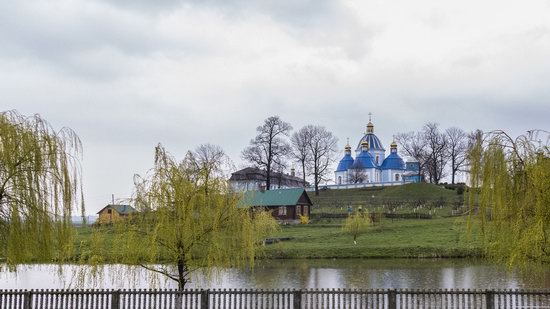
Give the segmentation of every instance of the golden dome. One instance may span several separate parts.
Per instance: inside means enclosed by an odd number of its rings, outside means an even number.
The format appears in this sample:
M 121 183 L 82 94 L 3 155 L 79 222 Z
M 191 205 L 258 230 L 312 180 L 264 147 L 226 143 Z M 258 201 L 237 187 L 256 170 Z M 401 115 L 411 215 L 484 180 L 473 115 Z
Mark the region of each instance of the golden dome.
M 369 133 L 373 133 L 374 131 L 374 127 L 373 123 L 369 121 L 369 123 L 367 125 L 367 133 L 366 131 L 367 135 Z

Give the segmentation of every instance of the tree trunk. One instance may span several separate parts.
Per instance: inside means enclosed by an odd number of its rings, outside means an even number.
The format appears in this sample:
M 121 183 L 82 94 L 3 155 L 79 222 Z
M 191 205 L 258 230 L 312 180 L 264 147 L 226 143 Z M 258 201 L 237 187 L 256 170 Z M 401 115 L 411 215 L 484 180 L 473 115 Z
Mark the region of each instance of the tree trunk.
M 318 173 L 316 168 L 314 171 L 315 193 L 316 194 L 314 195 L 319 196 L 319 192 L 318 183 L 319 183 L 318 178 Z
M 186 268 L 185 263 L 183 260 L 178 260 L 177 264 L 178 272 L 178 291 L 183 291 L 187 282 L 186 278 L 185 277 L 185 272 Z
M 183 259 L 179 259 L 177 262 L 178 276 L 178 292 L 183 292 L 185 288 L 186 282 L 187 284 L 187 279 L 185 278 L 186 274 L 186 268 L 185 263 Z M 176 309 L 183 309 L 184 307 L 183 298 L 183 294 L 177 292 L 176 297 L 175 304 Z
M 306 174 L 305 161 L 302 161 L 302 165 L 303 179 L 303 186 L 305 189 L 306 185 Z
M 268 160 L 266 174 L 266 186 L 265 190 L 270 190 L 271 180 L 271 163 L 269 159 Z
M 455 176 L 456 172 L 455 165 L 455 160 L 454 153 L 451 160 L 452 179 L 452 183 L 454 186 L 455 182 Z

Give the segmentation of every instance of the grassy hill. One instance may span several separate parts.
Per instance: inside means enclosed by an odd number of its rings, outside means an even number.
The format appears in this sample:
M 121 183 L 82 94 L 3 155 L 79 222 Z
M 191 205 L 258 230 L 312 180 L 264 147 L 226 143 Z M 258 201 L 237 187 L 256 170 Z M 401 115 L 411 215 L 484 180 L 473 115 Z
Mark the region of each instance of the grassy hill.
M 319 196 L 309 194 L 314 206 L 312 210 L 312 224 L 304 226 L 300 225 L 283 226 L 276 237 L 291 239 L 266 247 L 266 258 L 397 258 L 411 257 L 420 258 L 443 257 L 464 257 L 481 256 L 480 241 L 477 237 L 470 237 L 466 231 L 466 217 L 448 217 L 463 211 L 463 195 L 457 195 L 457 191 L 440 186 L 426 183 L 416 183 L 400 186 L 334 190 L 322 190 Z M 346 215 L 348 204 L 355 210 L 360 206 L 370 212 L 404 214 L 425 214 L 434 219 L 390 219 L 380 215 L 380 221 L 373 226 L 362 236 L 357 245 L 353 244 L 351 236 L 342 232 L 343 219 L 333 215 L 338 213 Z M 320 216 L 327 213 L 331 216 Z
M 330 189 L 320 191 L 320 196 L 315 196 L 313 192 L 309 193 L 314 205 L 313 212 L 340 212 L 346 209 L 350 205 L 353 207 L 381 207 L 390 204 L 402 206 L 411 206 L 426 205 L 432 203 L 444 204 L 447 207 L 451 207 L 460 201 L 461 196 L 457 195 L 455 190 L 446 189 L 441 186 L 425 183 L 413 183 L 400 186 L 388 187 L 377 187 L 354 189 Z

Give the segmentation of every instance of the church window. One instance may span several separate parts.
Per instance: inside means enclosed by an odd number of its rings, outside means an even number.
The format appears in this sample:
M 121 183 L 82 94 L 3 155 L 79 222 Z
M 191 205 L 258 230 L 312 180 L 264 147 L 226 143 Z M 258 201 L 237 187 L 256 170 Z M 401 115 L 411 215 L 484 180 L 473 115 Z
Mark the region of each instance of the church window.
M 377 155 L 376 158 L 376 163 L 378 166 L 379 162 L 379 155 Z
M 395 181 L 399 181 L 400 175 L 399 174 L 395 174 Z
M 342 184 L 342 177 L 340 176 L 338 176 L 338 184 Z

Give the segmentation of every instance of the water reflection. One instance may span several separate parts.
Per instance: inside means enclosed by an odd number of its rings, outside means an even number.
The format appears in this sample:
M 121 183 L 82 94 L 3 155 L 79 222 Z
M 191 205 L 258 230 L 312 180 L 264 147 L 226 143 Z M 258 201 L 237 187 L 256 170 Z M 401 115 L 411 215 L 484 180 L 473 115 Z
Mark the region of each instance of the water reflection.
M 190 287 L 197 288 L 259 288 L 263 289 L 312 288 L 354 288 L 358 289 L 385 288 L 415 288 L 422 289 L 445 288 L 495 289 L 536 288 L 550 288 L 550 269 L 521 273 L 479 261 L 465 260 L 288 260 L 260 261 L 253 270 L 224 269 L 216 276 L 209 276 L 200 272 L 194 276 Z M 17 274 L 9 273 L 0 273 L 0 289 L 12 288 L 29 289 L 75 287 L 78 280 L 74 276 L 79 267 L 68 265 L 61 267 L 63 273 L 60 277 L 55 273 L 60 268 L 50 265 L 34 265 L 21 268 Z M 150 277 L 151 273 L 141 268 L 136 278 L 129 277 L 127 265 L 113 268 L 108 267 L 103 270 L 104 276 L 97 282 L 91 282 L 89 277 L 79 286 L 83 288 L 151 288 Z M 175 284 L 169 281 L 161 280 L 153 287 L 162 288 L 176 288 Z M 113 269 L 127 281 L 117 283 L 112 277 Z

